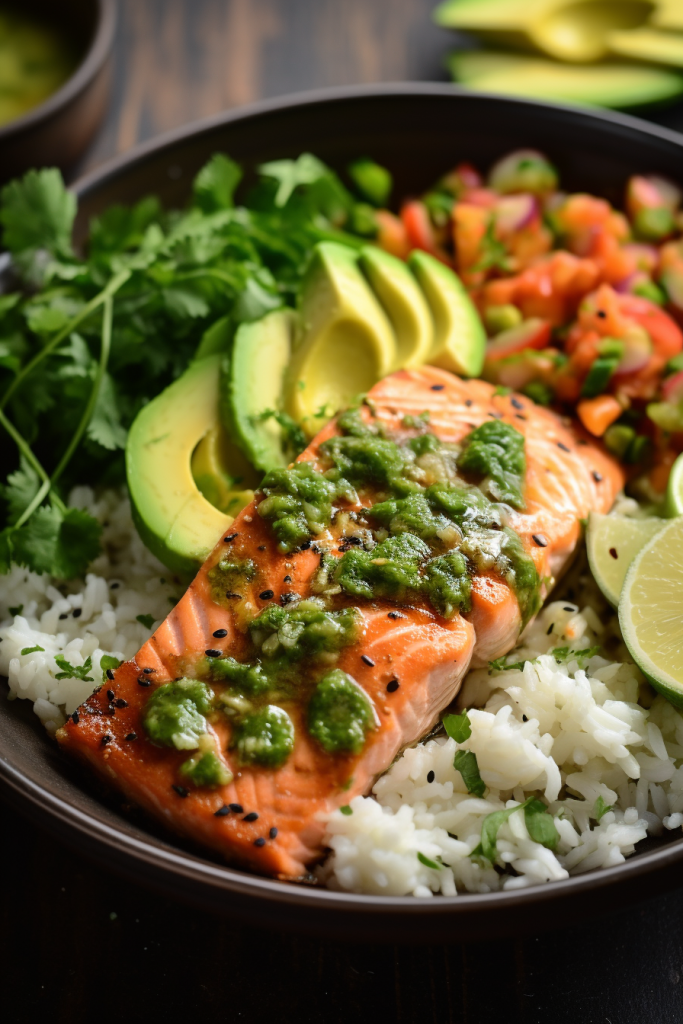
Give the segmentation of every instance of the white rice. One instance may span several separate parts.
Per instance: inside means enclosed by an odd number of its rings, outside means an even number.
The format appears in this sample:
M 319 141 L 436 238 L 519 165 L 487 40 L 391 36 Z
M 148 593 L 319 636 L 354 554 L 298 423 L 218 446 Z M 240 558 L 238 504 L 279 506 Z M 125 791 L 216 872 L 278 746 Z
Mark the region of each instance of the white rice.
M 143 545 L 133 526 L 128 501 L 118 491 L 107 491 L 98 499 L 89 487 L 80 487 L 71 492 L 69 504 L 86 509 L 103 524 L 103 553 L 93 562 L 85 578 L 67 583 L 14 566 L 9 574 L 0 578 L 0 673 L 9 679 L 10 697 L 32 700 L 34 711 L 52 734 L 102 681 L 101 656 L 106 653 L 123 660 L 132 657 L 180 597 L 183 589 Z M 86 678 L 56 678 L 61 671 L 53 656 L 62 654 L 72 667 L 82 667 L 89 656 L 92 668 L 85 673 Z M 136 620 L 138 616 L 153 616 L 152 628 Z M 38 645 L 43 651 L 20 653 Z
M 584 596 L 585 608 L 559 600 L 545 608 L 508 661 L 527 660 L 523 670 L 471 671 L 460 694 L 459 705 L 468 708 L 472 734 L 463 744 L 441 735 L 408 749 L 375 784 L 372 796 L 352 799 L 349 813 L 336 812 L 329 817 L 327 841 L 332 852 L 318 874 L 331 888 L 347 891 L 425 897 L 516 888 L 565 878 L 570 874 L 621 863 L 649 833 L 656 836 L 683 826 L 683 716 L 660 696 L 655 697 L 627 653 L 618 632 L 617 619 L 589 585 Z M 16 567 L 0 580 L 0 672 L 8 677 L 11 697 L 31 700 L 36 713 L 51 734 L 102 681 L 101 656 L 108 653 L 122 660 L 132 657 L 182 593 L 182 587 L 143 545 L 134 529 L 127 500 L 114 490 L 97 498 L 88 487 L 74 490 L 69 503 L 88 509 L 103 525 L 104 551 L 84 578 L 66 583 Z M 483 819 L 492 812 L 518 804 L 534 794 L 546 801 L 561 838 L 555 852 L 530 839 L 523 812 L 513 813 L 498 831 L 496 866 L 472 854 L 480 842 Z M 453 761 L 457 747 L 474 752 L 487 790 L 483 798 L 469 795 Z M 54 656 L 61 653 L 74 668 L 92 659 L 87 679 L 62 678 Z M 559 646 L 579 651 L 601 644 L 602 654 L 558 663 L 550 651 Z M 597 823 L 593 815 L 598 797 L 610 808 Z M 417 854 L 443 866 L 436 869 L 421 863 Z M 136 620 L 140 615 L 154 618 L 150 628 Z M 38 645 L 43 651 L 20 653 Z

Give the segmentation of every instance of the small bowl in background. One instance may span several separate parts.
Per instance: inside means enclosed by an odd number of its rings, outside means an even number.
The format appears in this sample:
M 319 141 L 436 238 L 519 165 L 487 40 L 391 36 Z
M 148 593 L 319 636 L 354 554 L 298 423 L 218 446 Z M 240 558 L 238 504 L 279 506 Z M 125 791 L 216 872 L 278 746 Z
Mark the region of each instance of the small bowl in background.
M 0 184 L 34 167 L 55 166 L 67 171 L 85 151 L 101 122 L 108 103 L 111 81 L 111 56 L 116 16 L 114 0 L 28 0 L 8 5 L 27 17 L 35 16 L 37 22 L 53 26 L 72 43 L 79 56 L 75 69 L 68 79 L 44 101 L 23 115 L 0 126 Z

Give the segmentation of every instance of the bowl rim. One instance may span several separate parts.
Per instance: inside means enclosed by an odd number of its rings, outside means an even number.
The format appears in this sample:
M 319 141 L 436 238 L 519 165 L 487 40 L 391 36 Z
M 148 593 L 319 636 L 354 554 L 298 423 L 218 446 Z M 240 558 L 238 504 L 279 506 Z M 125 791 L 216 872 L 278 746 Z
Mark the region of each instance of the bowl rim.
M 117 22 L 117 12 L 115 0 L 95 0 L 97 11 L 97 20 L 94 34 L 89 46 L 76 69 L 59 88 L 45 100 L 21 116 L 0 127 L 0 145 L 33 128 L 70 103 L 89 85 L 106 61 L 112 48 Z
M 509 917 L 508 911 L 549 901 L 555 905 L 578 899 L 596 889 L 613 891 L 629 882 L 633 899 L 646 897 L 652 893 L 633 894 L 633 883 L 658 869 L 668 869 L 664 888 L 678 883 L 671 880 L 673 866 L 683 858 L 683 838 L 673 839 L 663 846 L 634 855 L 617 865 L 534 886 L 488 893 L 461 893 L 422 901 L 412 896 L 385 896 L 342 892 L 270 879 L 209 860 L 180 848 L 170 849 L 174 836 L 169 833 L 166 847 L 153 836 L 141 839 L 89 814 L 33 780 L 0 755 L 0 777 L 12 802 L 30 817 L 44 825 L 64 841 L 88 854 L 88 846 L 104 853 L 110 865 L 125 874 L 206 907 L 209 891 L 215 901 L 214 912 L 229 914 L 240 913 L 230 897 L 237 897 L 262 907 L 298 909 L 318 921 L 307 930 L 325 931 L 321 911 L 334 911 L 336 921 L 361 917 L 367 923 L 370 913 L 385 924 L 398 925 L 400 918 L 416 924 L 418 918 L 465 920 L 472 922 L 482 913 L 490 922 L 492 912 Z M 683 151 L 683 136 L 664 127 L 648 123 L 630 115 L 466 90 L 446 83 L 395 83 L 327 88 L 263 100 L 182 126 L 142 143 L 76 180 L 70 187 L 81 199 L 135 164 L 193 136 L 236 122 L 268 115 L 286 109 L 374 97 L 462 97 L 475 102 L 501 101 L 522 108 L 532 107 L 618 127 L 668 143 Z M 284 926 L 297 927 L 293 917 Z

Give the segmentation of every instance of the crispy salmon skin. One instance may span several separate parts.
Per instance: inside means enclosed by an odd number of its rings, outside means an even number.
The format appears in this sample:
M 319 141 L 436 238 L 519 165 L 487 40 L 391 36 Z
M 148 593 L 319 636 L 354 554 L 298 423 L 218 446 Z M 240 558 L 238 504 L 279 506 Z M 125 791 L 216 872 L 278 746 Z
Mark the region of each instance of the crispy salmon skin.
M 57 734 L 62 747 L 85 761 L 126 796 L 172 828 L 213 849 L 234 864 L 286 879 L 303 879 L 322 854 L 326 814 L 369 790 L 378 774 L 387 769 L 401 749 L 426 735 L 455 696 L 468 669 L 509 652 L 519 637 L 525 613 L 511 580 L 494 567 L 469 565 L 465 595 L 457 608 L 438 608 L 419 592 L 398 599 L 381 591 L 362 598 L 335 584 L 334 567 L 350 548 L 371 550 L 382 534 L 369 537 L 364 509 L 388 498 L 379 485 L 370 483 L 335 500 L 331 520 L 311 538 L 287 549 L 259 508 L 263 492 L 237 516 L 228 534 L 220 539 L 184 596 L 150 640 L 77 710 Z M 371 390 L 361 417 L 400 444 L 426 430 L 454 450 L 475 428 L 496 419 L 522 434 L 527 468 L 520 507 L 505 506 L 505 528 L 520 539 L 519 551 L 538 576 L 538 598 L 543 598 L 571 556 L 581 536 L 581 521 L 592 510 L 607 512 L 624 480 L 617 464 L 585 436 L 522 396 L 497 394 L 492 386 L 427 367 L 388 376 Z M 292 664 L 284 684 L 267 698 L 288 713 L 292 752 L 279 764 L 254 763 L 235 740 L 244 710 L 230 688 L 216 682 L 215 665 L 233 658 L 238 664 L 254 658 L 254 643 L 267 646 L 253 619 L 269 608 L 296 608 L 311 597 L 321 602 L 321 592 L 336 614 L 347 614 L 353 626 L 342 644 Z M 196 748 L 155 743 L 146 734 L 145 717 L 149 699 L 164 684 L 180 679 L 208 678 L 219 703 L 206 717 L 199 750 L 210 751 L 225 781 L 195 785 L 181 769 Z M 312 689 L 321 673 L 334 670 L 350 682 L 353 700 L 364 716 L 361 741 L 333 751 L 311 724 Z M 328 442 L 341 433 L 334 419 L 299 458 L 320 471 L 330 467 Z M 233 589 L 225 588 L 225 566 L 248 566 Z M 320 584 L 323 562 L 326 566 L 328 587 Z

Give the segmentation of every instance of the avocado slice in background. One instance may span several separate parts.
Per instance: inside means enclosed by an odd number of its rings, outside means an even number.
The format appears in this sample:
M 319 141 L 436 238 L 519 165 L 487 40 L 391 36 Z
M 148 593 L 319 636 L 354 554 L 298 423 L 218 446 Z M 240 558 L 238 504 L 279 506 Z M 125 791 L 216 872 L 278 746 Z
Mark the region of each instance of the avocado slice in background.
M 169 568 L 184 575 L 194 574 L 234 517 L 216 508 L 204 497 L 192 474 L 192 461 L 195 450 L 205 436 L 220 425 L 219 410 L 219 374 L 220 354 L 192 362 L 183 375 L 146 405 L 138 414 L 130 430 L 126 448 L 126 472 L 134 520 L 139 533 L 147 547 Z M 229 467 L 225 467 L 223 475 L 231 475 Z
M 298 317 L 292 309 L 279 309 L 256 321 L 242 324 L 236 332 L 230 353 L 222 359 L 220 376 L 221 416 L 224 424 L 254 466 L 263 471 L 287 465 L 291 460 L 288 456 L 281 426 L 274 417 L 263 418 L 264 412 L 281 410 L 285 375 L 290 362 Z
M 462 376 L 475 377 L 480 375 L 483 367 L 486 344 L 486 333 L 476 308 L 456 274 L 448 267 L 427 253 L 420 250 L 413 250 L 408 259 L 408 264 L 424 294 L 431 311 L 434 327 L 434 345 L 425 362 L 452 371 Z
M 607 41 L 610 51 L 616 54 L 634 59 L 678 67 L 683 67 L 683 34 L 679 33 L 660 31 L 645 27 L 637 30 L 613 32 L 609 34 Z M 680 1 L 683 9 L 683 0 Z
M 395 334 L 397 349 L 394 369 L 415 366 L 424 363 L 432 349 L 434 341 L 434 328 L 430 311 L 424 296 L 411 272 L 403 261 L 370 244 L 361 250 L 358 261 L 361 269 L 391 323 Z
M 396 339 L 391 323 L 359 270 L 355 251 L 338 243 L 323 242 L 317 245 L 302 284 L 299 303 L 303 334 L 295 347 L 287 379 L 286 410 L 304 429 L 311 438 L 329 418 L 391 371 L 396 362 Z
M 588 66 L 564 64 L 547 59 L 527 57 L 520 55 L 478 50 L 453 52 L 448 59 L 449 69 L 454 79 L 471 88 L 552 101 L 569 102 L 585 105 L 622 108 L 664 101 L 683 93 L 683 76 L 669 69 L 628 63 L 612 62 Z

